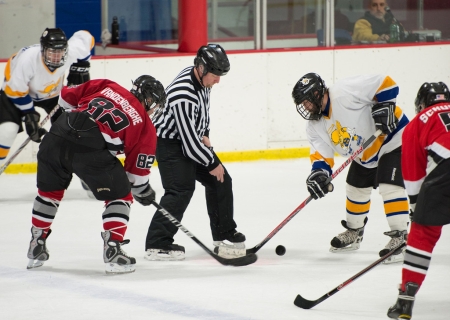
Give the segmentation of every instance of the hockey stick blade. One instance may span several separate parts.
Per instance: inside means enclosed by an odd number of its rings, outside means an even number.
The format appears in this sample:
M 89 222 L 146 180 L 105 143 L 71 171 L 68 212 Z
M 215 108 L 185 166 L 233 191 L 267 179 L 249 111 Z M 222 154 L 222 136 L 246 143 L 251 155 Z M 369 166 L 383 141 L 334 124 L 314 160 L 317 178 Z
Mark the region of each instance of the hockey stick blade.
M 294 301 L 295 305 L 303 309 L 310 309 L 323 301 L 327 299 L 351 283 L 355 280 L 375 267 L 391 256 L 398 253 L 402 248 L 406 246 L 406 243 L 402 243 L 402 244 L 392 250 L 384 256 L 377 260 L 367 267 L 341 284 L 333 289 L 332 290 L 316 300 L 308 300 L 304 298 L 299 294 L 297 296 Z
M 296 215 L 313 199 L 310 195 L 307 199 L 306 199 L 287 217 L 265 238 L 258 244 L 251 248 L 247 249 L 247 254 L 256 253 L 260 249 L 271 239 Z M 364 142 L 340 167 L 335 170 L 331 177 L 328 178 L 327 183 L 331 182 L 341 172 L 360 154 L 382 133 L 381 130 L 378 130 Z M 330 193 L 333 190 L 329 190 Z
M 217 261 L 223 265 L 234 266 L 245 266 L 253 263 L 257 261 L 257 255 L 252 253 L 241 257 L 233 258 L 225 258 L 215 254 L 198 239 L 187 229 L 174 217 L 166 210 L 160 205 L 154 201 L 151 202 L 158 210 L 162 214 L 173 224 L 179 229 L 181 230 L 195 242 L 205 251 L 212 257 Z

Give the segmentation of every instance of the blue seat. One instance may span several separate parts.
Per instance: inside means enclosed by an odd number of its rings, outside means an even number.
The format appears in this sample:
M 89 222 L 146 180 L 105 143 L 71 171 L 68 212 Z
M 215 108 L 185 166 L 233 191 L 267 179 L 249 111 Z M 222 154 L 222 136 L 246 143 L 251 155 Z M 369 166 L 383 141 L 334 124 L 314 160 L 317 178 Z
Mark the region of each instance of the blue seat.
M 347 30 L 341 29 L 336 29 L 334 30 L 335 40 L 335 45 L 342 45 L 351 44 L 352 40 L 352 38 L 351 34 Z M 324 46 L 324 44 L 323 29 L 319 29 L 318 31 L 317 29 L 317 34 L 318 46 Z

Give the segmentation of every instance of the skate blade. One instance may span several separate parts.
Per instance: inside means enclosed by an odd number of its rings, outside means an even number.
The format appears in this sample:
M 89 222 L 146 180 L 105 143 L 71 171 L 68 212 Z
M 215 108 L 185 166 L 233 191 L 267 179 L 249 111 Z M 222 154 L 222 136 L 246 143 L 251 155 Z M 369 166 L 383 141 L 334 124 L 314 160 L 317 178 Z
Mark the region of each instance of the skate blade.
M 404 257 L 403 253 L 399 253 L 401 254 L 393 255 L 391 256 L 382 262 L 382 264 L 387 264 L 400 263 L 404 261 Z
M 119 274 L 131 273 L 135 271 L 135 264 L 127 265 L 120 265 L 116 263 L 106 263 L 105 266 L 105 270 L 106 274 L 110 275 Z
M 229 240 L 226 240 L 222 241 L 213 241 L 213 245 L 216 247 L 223 247 L 237 249 L 245 249 L 245 242 L 239 242 L 234 243 L 227 241 Z
M 181 251 L 171 251 L 170 253 L 162 251 L 149 249 L 146 252 L 144 259 L 151 261 L 181 261 L 185 259 L 185 253 Z
M 246 254 L 246 249 L 244 248 L 231 248 L 223 246 L 219 246 L 214 248 L 214 253 L 215 253 L 221 257 L 229 259 L 231 259 L 245 256 Z
M 336 248 L 331 246 L 329 250 L 330 252 L 335 253 L 343 253 L 345 252 L 358 250 L 360 248 L 360 244 L 358 243 L 354 243 L 346 247 L 340 248 Z
M 27 266 L 27 269 L 31 269 L 41 267 L 44 263 L 45 261 L 31 259 L 30 258 Z

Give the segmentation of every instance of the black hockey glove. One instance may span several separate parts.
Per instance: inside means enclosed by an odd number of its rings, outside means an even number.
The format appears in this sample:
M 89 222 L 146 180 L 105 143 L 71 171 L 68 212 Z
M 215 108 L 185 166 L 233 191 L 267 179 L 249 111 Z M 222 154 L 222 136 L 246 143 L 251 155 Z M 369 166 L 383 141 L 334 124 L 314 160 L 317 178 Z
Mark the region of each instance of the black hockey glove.
M 142 205 L 145 206 L 149 206 L 155 199 L 155 191 L 151 188 L 150 183 L 143 192 L 139 194 L 133 194 L 134 199 Z
M 377 130 L 381 130 L 383 134 L 388 134 L 393 132 L 397 128 L 398 124 L 398 120 L 395 116 L 395 111 L 396 105 L 392 102 L 384 102 L 374 105 L 372 108 L 372 116 L 374 120 L 375 124 Z
M 72 64 L 69 70 L 69 73 L 67 79 L 67 84 L 68 86 L 73 85 L 78 85 L 86 82 L 90 80 L 90 62 L 88 61 L 79 61 L 77 62 Z
M 37 142 L 41 142 L 41 137 L 48 132 L 47 131 L 47 130 L 39 126 L 40 115 L 37 111 L 33 111 L 25 114 L 23 119 L 24 119 L 26 131 L 32 141 Z
M 312 197 L 316 200 L 325 196 L 329 192 L 333 191 L 334 187 L 331 183 L 327 181 L 329 177 L 329 172 L 320 168 L 319 170 L 315 170 L 311 172 L 306 181 L 308 190 Z

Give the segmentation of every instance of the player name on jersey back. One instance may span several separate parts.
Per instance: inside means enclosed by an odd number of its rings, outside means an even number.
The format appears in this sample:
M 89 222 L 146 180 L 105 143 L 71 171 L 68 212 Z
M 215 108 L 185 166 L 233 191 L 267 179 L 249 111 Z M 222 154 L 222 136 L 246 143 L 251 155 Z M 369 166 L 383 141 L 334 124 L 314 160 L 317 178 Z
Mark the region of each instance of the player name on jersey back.
M 143 121 L 141 117 L 134 107 L 130 105 L 130 103 L 124 98 L 119 94 L 110 88 L 108 87 L 101 91 L 101 94 L 111 99 L 122 107 L 123 111 L 124 111 L 130 116 L 132 120 L 134 125 L 138 123 L 142 123 Z

